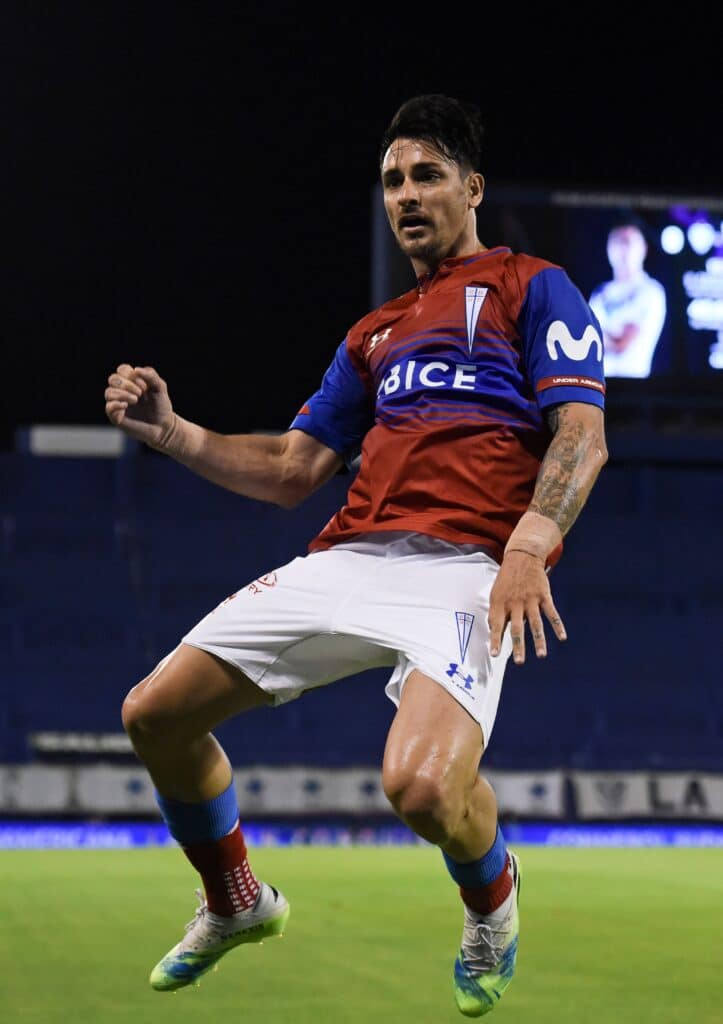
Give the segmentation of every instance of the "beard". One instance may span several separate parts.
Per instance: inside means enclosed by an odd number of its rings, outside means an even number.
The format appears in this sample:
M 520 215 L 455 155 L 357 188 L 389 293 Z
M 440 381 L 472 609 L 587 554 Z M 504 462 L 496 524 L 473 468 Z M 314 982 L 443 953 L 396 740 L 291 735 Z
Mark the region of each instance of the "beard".
M 435 235 L 429 235 L 428 237 L 416 239 L 409 239 L 401 238 L 397 235 L 396 237 L 397 243 L 402 252 L 409 258 L 413 258 L 428 262 L 433 262 L 440 257 L 443 251 L 443 246 L 440 239 Z

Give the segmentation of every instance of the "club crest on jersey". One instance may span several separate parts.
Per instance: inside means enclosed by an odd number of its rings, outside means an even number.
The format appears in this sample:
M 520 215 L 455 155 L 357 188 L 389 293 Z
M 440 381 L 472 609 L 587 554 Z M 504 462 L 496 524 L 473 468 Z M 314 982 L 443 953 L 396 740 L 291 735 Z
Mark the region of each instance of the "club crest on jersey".
M 566 357 L 575 361 L 583 361 L 588 355 L 594 345 L 597 352 L 597 361 L 602 363 L 602 342 L 598 333 L 593 325 L 588 324 L 581 338 L 577 339 L 571 333 L 566 323 L 560 320 L 554 320 L 548 328 L 546 338 L 547 349 L 550 356 L 554 361 L 560 357 L 556 347 L 558 345 Z
M 387 328 L 384 330 L 376 333 L 371 337 L 369 346 L 367 352 L 367 356 L 380 344 L 387 340 L 391 332 L 391 328 Z
M 488 291 L 488 287 L 472 286 L 465 286 L 466 313 L 466 321 L 468 344 L 470 355 L 472 351 L 480 312 Z

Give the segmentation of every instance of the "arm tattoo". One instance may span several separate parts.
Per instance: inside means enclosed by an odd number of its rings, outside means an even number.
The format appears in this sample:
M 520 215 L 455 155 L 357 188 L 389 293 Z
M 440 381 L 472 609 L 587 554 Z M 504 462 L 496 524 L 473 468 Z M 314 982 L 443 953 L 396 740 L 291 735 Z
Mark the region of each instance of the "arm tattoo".
M 564 404 L 553 409 L 548 416 L 548 423 L 554 435 L 541 465 L 530 509 L 555 521 L 564 537 L 575 521 L 585 502 L 599 469 L 598 465 L 591 474 L 591 464 L 595 464 L 594 451 L 597 446 L 595 440 L 580 421 L 571 415 Z
M 548 425 L 553 435 L 556 434 L 560 423 L 560 414 L 561 412 L 560 407 L 554 407 L 548 412 L 546 417 Z

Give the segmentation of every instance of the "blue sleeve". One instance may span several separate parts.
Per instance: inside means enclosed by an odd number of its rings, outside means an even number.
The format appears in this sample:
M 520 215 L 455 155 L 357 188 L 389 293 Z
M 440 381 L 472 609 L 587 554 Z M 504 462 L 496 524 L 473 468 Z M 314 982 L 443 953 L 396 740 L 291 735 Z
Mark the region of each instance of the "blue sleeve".
M 320 388 L 304 405 L 291 423 L 289 429 L 299 429 L 313 436 L 343 457 L 349 467 L 360 451 L 363 438 L 372 425 L 374 416 L 373 403 L 362 378 L 355 368 L 348 353 L 345 339 L 338 347 L 334 359 L 324 375 Z
M 604 408 L 605 382 L 603 368 L 603 352 L 602 331 L 599 321 L 580 291 L 560 267 L 549 267 L 538 272 L 529 282 L 519 318 L 525 360 L 540 408 L 563 402 L 584 402 Z

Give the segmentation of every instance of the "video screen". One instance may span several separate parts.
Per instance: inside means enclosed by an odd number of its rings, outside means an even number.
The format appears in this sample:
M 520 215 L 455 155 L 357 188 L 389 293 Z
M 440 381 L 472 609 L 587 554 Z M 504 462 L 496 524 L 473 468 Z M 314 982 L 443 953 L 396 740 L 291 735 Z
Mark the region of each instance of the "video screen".
M 546 258 L 563 266 L 591 304 L 603 328 L 605 377 L 610 378 L 723 379 L 723 197 L 677 197 L 661 195 L 540 190 L 489 186 L 478 212 L 479 236 L 486 246 L 504 244 L 517 251 Z

